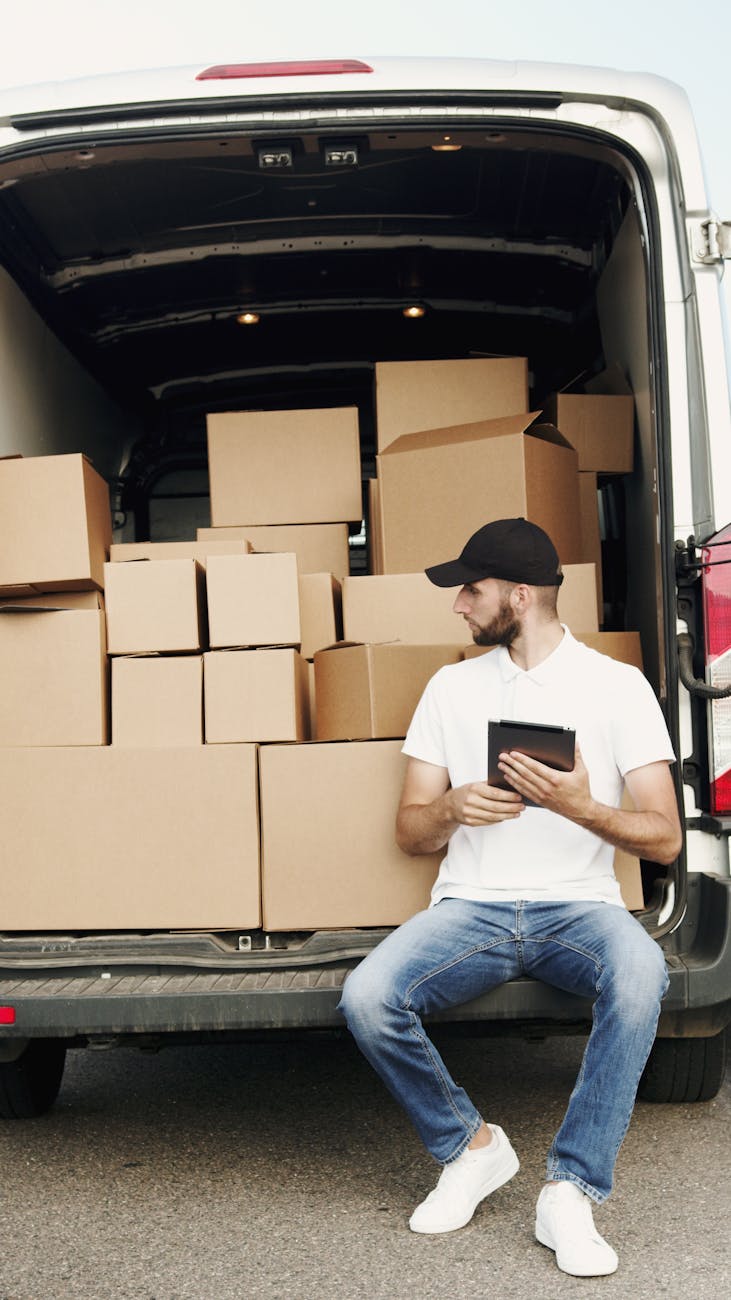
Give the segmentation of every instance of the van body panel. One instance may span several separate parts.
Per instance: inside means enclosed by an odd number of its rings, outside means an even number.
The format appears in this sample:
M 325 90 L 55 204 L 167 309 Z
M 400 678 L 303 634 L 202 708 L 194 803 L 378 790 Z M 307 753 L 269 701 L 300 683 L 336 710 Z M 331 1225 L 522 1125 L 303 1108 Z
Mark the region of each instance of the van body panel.
M 375 338 L 388 359 L 488 354 L 531 355 L 531 384 L 540 401 L 608 358 L 622 369 L 635 398 L 635 464 L 621 483 L 607 475 L 600 488 L 609 626 L 640 629 L 645 670 L 661 702 L 681 759 L 706 763 L 697 708 L 678 680 L 674 544 L 708 537 L 731 518 L 731 434 L 718 269 L 694 256 L 693 233 L 709 213 L 695 128 L 685 93 L 662 78 L 574 66 L 446 60 L 363 59 L 372 72 L 198 80 L 202 67 L 142 72 L 4 91 L 0 105 L 0 454 L 84 451 L 112 485 L 118 541 L 186 536 L 180 520 L 204 522 L 205 462 L 201 455 L 201 419 L 208 410 L 272 408 L 281 391 L 289 408 L 354 405 L 361 413 L 363 478 L 376 472 L 371 389 Z M 341 979 L 380 934 L 365 930 L 352 936 L 263 935 L 173 941 L 172 936 L 0 936 L 0 999 L 17 1003 L 18 1021 L 3 1037 L 116 1035 L 332 1025 Z M 706 823 L 698 789 L 677 775 L 688 826 L 683 854 L 673 870 L 652 876 L 643 922 L 665 944 L 672 981 L 661 1033 L 717 1033 L 731 1016 L 731 922 L 727 831 Z M 585 1023 L 588 1009 L 567 997 L 521 980 L 453 1016 L 501 1022 Z M 344 179 L 322 160 L 331 141 L 353 143 L 366 171 Z M 267 175 L 261 151 L 276 144 L 292 148 L 292 183 L 286 191 Z M 198 975 L 182 994 L 143 986 L 145 974 L 167 968 Z M 423 345 L 399 332 L 402 307 L 424 300 Z M 275 345 L 236 331 L 243 309 L 266 316 Z M 352 571 L 366 563 L 365 528 L 350 541 Z M 226 996 L 212 989 L 210 970 L 238 972 Z M 48 997 L 49 971 L 68 982 L 68 997 Z M 102 988 L 88 989 L 94 974 L 112 974 Z M 270 972 L 289 972 L 281 988 Z M 586 203 L 570 202 L 573 185 Z

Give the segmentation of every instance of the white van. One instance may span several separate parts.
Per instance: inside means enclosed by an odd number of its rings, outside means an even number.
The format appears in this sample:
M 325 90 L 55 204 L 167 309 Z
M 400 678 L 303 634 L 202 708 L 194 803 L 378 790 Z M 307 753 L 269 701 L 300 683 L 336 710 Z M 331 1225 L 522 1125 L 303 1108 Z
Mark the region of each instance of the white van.
M 650 1100 L 694 1102 L 714 1096 L 724 1076 L 726 1026 L 731 1016 L 731 699 L 731 434 L 719 282 L 729 231 L 709 210 L 691 112 L 682 90 L 656 77 L 569 66 L 381 59 L 185 68 L 23 88 L 0 96 L 0 456 L 84 452 L 110 484 L 118 540 L 187 538 L 208 522 L 205 416 L 213 410 L 358 406 L 363 480 L 374 474 L 373 373 L 375 361 L 502 356 L 528 357 L 532 410 L 540 410 L 548 395 L 618 365 L 635 398 L 635 457 L 631 474 L 599 476 L 604 628 L 639 630 L 645 671 L 657 692 L 679 755 L 678 794 L 685 811 L 685 848 L 671 869 L 643 863 L 641 920 L 665 949 L 672 982 L 640 1094 Z M 213 933 L 4 932 L 0 913 L 0 1113 L 10 1118 L 41 1114 L 57 1096 L 67 1048 L 241 1035 L 250 1031 L 336 1027 L 339 990 L 349 968 L 382 936 L 379 930 Z M 533 1033 L 582 1031 L 590 1013 L 585 1003 L 531 981 L 516 981 L 453 1014 L 478 1031 L 524 1025 Z M 351 572 L 366 572 L 370 521 L 350 538 Z M 5 861 L 1 871 L 23 873 L 23 861 Z

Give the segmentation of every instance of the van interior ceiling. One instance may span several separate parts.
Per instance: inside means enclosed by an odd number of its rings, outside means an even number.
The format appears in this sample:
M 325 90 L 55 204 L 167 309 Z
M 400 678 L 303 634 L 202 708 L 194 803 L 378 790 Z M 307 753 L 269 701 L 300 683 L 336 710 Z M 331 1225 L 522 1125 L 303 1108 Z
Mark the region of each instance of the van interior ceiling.
M 117 503 L 128 520 L 124 539 L 185 537 L 206 520 L 206 411 L 357 404 L 360 411 L 364 477 L 375 472 L 372 395 L 374 361 L 499 354 L 529 357 L 532 410 L 548 393 L 618 361 L 637 394 L 648 395 L 647 278 L 636 210 L 637 183 L 628 160 L 587 134 L 514 122 L 489 128 L 388 129 L 272 138 L 210 133 L 184 139 L 90 138 L 65 145 L 58 139 L 0 167 L 0 259 L 59 339 L 123 412 L 116 448 L 91 453 L 101 471 L 121 481 Z M 632 481 L 605 485 L 604 545 L 615 549 L 606 584 L 605 627 L 641 626 L 649 677 L 660 682 L 654 565 L 633 597 L 626 556 L 657 534 L 645 510 L 635 539 L 627 534 L 625 495 L 633 492 Z M 644 466 L 655 454 L 648 400 L 638 419 Z M 77 449 L 81 440 L 70 419 L 68 448 Z M 356 545 L 352 547 L 354 573 L 365 563 Z

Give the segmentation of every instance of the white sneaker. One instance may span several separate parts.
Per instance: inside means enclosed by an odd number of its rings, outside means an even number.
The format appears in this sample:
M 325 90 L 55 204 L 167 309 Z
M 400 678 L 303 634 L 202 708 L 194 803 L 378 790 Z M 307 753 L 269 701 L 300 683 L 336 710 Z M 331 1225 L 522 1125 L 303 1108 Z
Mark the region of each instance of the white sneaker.
M 555 1252 L 557 1266 L 568 1274 L 585 1277 L 607 1275 L 615 1272 L 618 1266 L 618 1256 L 611 1246 L 596 1231 L 593 1220 L 591 1199 L 576 1185 L 568 1180 L 545 1185 L 539 1197 L 536 1210 L 535 1234 L 538 1241 Z
M 418 1233 L 433 1234 L 449 1232 L 462 1227 L 470 1221 L 478 1204 L 487 1196 L 512 1178 L 519 1168 L 518 1157 L 500 1126 L 489 1124 L 494 1139 L 489 1146 L 476 1149 L 467 1149 L 455 1160 L 444 1166 L 436 1187 L 414 1211 L 409 1222 L 411 1230 Z

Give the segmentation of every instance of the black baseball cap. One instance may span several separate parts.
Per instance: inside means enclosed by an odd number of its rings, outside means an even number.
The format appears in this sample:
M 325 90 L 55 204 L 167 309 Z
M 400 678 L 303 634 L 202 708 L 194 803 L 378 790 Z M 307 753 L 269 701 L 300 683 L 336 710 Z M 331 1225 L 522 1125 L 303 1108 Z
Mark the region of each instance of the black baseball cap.
M 426 574 L 430 581 L 440 587 L 460 586 L 490 577 L 535 586 L 560 586 L 563 580 L 558 554 L 547 533 L 536 525 L 521 517 L 493 521 L 480 528 L 467 542 L 458 558 L 426 569 Z

